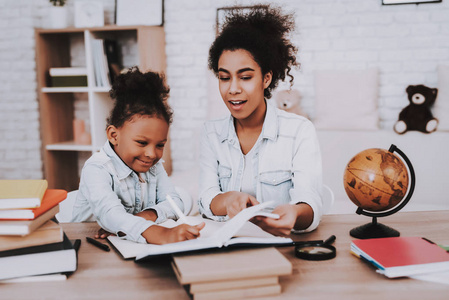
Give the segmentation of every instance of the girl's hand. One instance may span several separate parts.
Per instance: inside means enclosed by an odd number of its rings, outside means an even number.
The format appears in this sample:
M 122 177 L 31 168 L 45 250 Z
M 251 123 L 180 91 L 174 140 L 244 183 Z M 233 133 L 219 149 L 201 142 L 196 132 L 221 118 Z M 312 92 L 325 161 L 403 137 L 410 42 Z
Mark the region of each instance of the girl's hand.
M 94 239 L 105 239 L 110 235 L 112 235 L 112 233 L 108 232 L 102 228 L 100 228 L 97 233 L 94 237 L 96 238 Z
M 143 218 L 147 220 L 149 220 L 155 222 L 157 220 L 158 216 L 155 210 L 151 209 L 149 209 L 140 212 L 136 214 L 135 215 Z
M 245 208 L 259 204 L 255 197 L 245 193 L 233 191 L 229 192 L 217 195 L 213 200 L 211 204 L 211 208 L 212 212 L 216 215 L 227 215 L 231 218 L 233 217 Z
M 168 228 L 156 225 L 150 227 L 142 233 L 142 235 L 148 243 L 155 244 L 162 244 L 173 243 L 188 240 L 195 239 L 200 236 L 200 232 L 204 227 L 206 223 L 202 222 L 200 224 L 192 226 L 186 224 L 182 224 L 172 228 Z
M 256 217 L 251 220 L 252 222 L 260 227 L 264 230 L 274 235 L 279 236 L 289 236 L 293 228 L 298 229 L 304 229 L 308 227 L 313 220 L 313 211 L 309 204 L 301 203 L 296 205 L 287 204 L 281 205 L 275 208 L 272 212 L 279 215 L 281 217 L 278 219 L 274 219 L 266 217 Z

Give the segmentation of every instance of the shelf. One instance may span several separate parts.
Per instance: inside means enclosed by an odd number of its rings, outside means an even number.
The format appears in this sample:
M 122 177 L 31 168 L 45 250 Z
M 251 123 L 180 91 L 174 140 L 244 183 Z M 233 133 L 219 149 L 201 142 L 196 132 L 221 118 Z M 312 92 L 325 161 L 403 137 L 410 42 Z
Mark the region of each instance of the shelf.
M 79 185 L 79 168 L 85 160 L 89 153 L 93 154 L 101 148 L 107 139 L 105 130 L 108 117 L 114 105 L 114 101 L 109 96 L 110 86 L 97 87 L 95 83 L 95 63 L 92 50 L 92 41 L 96 39 L 107 39 L 117 42 L 119 49 L 125 48 L 130 51 L 119 51 L 120 60 L 126 61 L 126 65 L 138 65 L 141 70 L 150 70 L 161 72 L 166 71 L 165 46 L 165 37 L 164 28 L 160 26 L 122 26 L 108 25 L 102 27 L 84 28 L 36 29 L 35 33 L 36 49 L 36 70 L 39 98 L 40 122 L 44 176 L 48 180 L 48 188 L 71 190 L 77 189 Z M 52 68 L 61 68 L 75 66 L 86 66 L 87 71 L 88 85 L 81 87 L 52 87 L 48 72 Z M 86 131 L 90 133 L 92 143 L 88 145 L 75 144 L 74 140 L 73 120 L 77 117 L 88 120 Z M 165 166 L 167 173 L 171 174 L 171 164 L 169 144 L 162 158 L 166 161 Z M 85 93 L 82 100 L 88 101 L 79 108 L 77 101 L 80 97 L 76 97 L 75 93 Z M 81 109 L 82 115 L 76 114 L 76 109 Z
M 73 93 L 88 92 L 90 88 L 86 87 L 44 87 L 40 90 L 44 93 Z
M 111 87 L 96 87 L 92 88 L 86 87 L 43 87 L 41 91 L 44 93 L 81 93 L 85 92 L 86 93 L 90 91 L 91 90 L 94 92 L 104 93 L 108 93 L 110 91 Z
M 74 141 L 66 141 L 68 142 L 63 142 L 54 144 L 50 144 L 46 145 L 46 149 L 52 151 L 86 151 L 90 152 L 94 150 L 92 145 L 87 145 L 75 144 Z

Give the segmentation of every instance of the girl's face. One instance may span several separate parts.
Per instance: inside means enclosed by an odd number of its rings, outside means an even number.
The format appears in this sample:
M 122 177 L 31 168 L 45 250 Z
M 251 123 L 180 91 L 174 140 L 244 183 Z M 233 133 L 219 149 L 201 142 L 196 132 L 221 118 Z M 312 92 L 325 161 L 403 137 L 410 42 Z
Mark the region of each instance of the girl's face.
M 219 88 L 223 101 L 230 111 L 234 118 L 241 120 L 250 120 L 259 117 L 263 118 L 265 113 L 264 90 L 268 87 L 271 82 L 272 76 L 271 72 L 263 75 L 260 67 L 251 54 L 247 51 L 242 49 L 232 51 L 228 50 L 223 51 L 218 62 L 218 68 Z
M 142 173 L 146 172 L 159 161 L 163 154 L 163 150 L 167 139 L 169 126 L 165 120 L 154 116 L 145 116 L 137 115 L 125 122 L 120 128 L 110 125 L 107 129 L 107 133 L 108 139 L 111 143 L 116 153 L 128 167 L 138 173 Z

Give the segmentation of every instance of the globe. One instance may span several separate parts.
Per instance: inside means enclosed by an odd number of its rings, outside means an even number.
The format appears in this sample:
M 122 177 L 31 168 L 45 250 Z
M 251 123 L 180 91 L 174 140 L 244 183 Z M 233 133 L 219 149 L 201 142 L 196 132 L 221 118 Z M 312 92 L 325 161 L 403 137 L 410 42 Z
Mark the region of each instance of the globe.
M 409 183 L 409 177 L 407 169 L 402 160 L 395 154 L 389 151 L 382 149 L 375 148 L 365 150 L 355 155 L 349 162 L 346 167 L 344 174 L 344 187 L 347 194 L 351 201 L 360 208 L 366 210 L 376 212 L 380 212 L 389 210 L 399 204 L 406 194 Z
M 400 235 L 399 231 L 383 224 L 377 222 L 377 217 L 384 217 L 396 213 L 408 203 L 413 193 L 415 185 L 415 176 L 414 169 L 409 159 L 402 151 L 392 144 L 388 151 L 383 149 L 374 148 L 365 150 L 357 154 L 350 160 L 345 169 L 343 182 L 345 190 L 348 196 L 353 203 L 358 206 L 356 213 L 372 217 L 372 222 L 354 228 L 349 232 L 352 237 L 363 239 L 371 238 L 392 237 Z M 399 158 L 394 152 L 399 153 Z

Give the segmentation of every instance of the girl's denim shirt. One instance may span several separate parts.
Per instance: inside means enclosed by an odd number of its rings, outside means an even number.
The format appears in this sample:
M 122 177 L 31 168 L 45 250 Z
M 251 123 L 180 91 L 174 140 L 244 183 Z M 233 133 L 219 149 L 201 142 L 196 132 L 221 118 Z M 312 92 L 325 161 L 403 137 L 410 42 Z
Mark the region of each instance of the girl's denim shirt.
M 113 233 L 124 232 L 124 238 L 135 242 L 146 243 L 146 241 L 140 234 L 153 224 L 162 222 L 169 218 L 176 219 L 176 215 L 166 199 L 166 195 L 170 194 L 182 211 L 183 204 L 170 181 L 161 161 L 157 162 L 147 173 L 140 173 L 145 182 L 141 184 L 136 173 L 131 169 L 120 159 L 107 141 L 100 151 L 87 160 L 82 170 L 80 184 L 73 210 L 72 222 L 81 222 L 95 219 L 102 228 Z M 133 215 L 147 209 L 152 209 L 156 211 L 158 216 L 156 223 Z M 146 199 L 142 198 L 142 187 L 146 189 Z
M 268 201 L 275 200 L 277 204 L 296 204 L 302 202 L 309 204 L 314 212 L 314 219 L 310 226 L 303 231 L 311 231 L 317 227 L 321 218 L 323 207 L 321 198 L 322 182 L 322 165 L 319 144 L 313 124 L 306 118 L 280 110 L 267 103 L 267 109 L 259 143 L 255 144 L 253 160 L 254 181 L 257 200 L 262 203 Z M 219 194 L 230 191 L 240 191 L 244 166 L 244 158 L 234 126 L 234 119 L 231 115 L 222 119 L 206 122 L 203 128 L 201 141 L 199 206 L 200 212 L 205 217 L 220 221 L 226 220 L 228 216 L 214 216 L 210 208 L 211 200 Z

